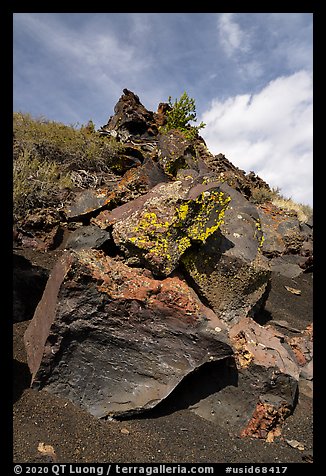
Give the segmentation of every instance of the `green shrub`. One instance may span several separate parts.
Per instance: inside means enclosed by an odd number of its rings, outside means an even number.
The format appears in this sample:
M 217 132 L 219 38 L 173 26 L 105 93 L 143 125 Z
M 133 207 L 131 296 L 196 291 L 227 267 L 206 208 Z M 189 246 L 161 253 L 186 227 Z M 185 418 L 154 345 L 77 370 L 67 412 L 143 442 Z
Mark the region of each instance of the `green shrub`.
M 202 121 L 199 126 L 193 126 L 189 124 L 190 121 L 197 122 L 196 113 L 195 100 L 191 98 L 190 99 L 185 91 L 178 101 L 176 98 L 173 104 L 170 95 L 168 102 L 170 109 L 167 113 L 167 121 L 166 125 L 161 128 L 161 132 L 165 133 L 172 129 L 177 129 L 181 131 L 188 139 L 192 140 L 197 136 L 200 129 L 205 127 L 205 125 Z

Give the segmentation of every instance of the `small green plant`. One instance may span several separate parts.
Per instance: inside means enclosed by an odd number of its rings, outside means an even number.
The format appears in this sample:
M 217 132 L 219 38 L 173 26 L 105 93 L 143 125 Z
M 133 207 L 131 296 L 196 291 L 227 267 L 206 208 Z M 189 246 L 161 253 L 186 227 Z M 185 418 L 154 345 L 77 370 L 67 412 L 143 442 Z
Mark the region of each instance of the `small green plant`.
M 168 132 L 169 130 L 176 129 L 180 130 L 185 136 L 187 138 L 191 140 L 197 136 L 200 129 L 204 128 L 206 124 L 205 125 L 202 121 L 199 126 L 193 126 L 189 124 L 190 121 L 197 122 L 195 100 L 191 98 L 190 99 L 185 91 L 178 101 L 176 98 L 173 104 L 171 96 L 169 97 L 168 102 L 170 109 L 167 113 L 167 121 L 166 125 L 162 127 L 161 131 L 164 133 Z

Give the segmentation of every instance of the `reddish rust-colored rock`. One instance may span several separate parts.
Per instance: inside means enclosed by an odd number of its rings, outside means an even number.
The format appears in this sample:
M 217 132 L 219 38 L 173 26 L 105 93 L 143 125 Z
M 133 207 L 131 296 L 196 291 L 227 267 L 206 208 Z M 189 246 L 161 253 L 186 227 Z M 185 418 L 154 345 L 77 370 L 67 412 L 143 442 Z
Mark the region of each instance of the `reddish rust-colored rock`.
M 25 343 L 33 385 L 69 399 L 98 417 L 133 414 L 153 407 L 168 395 L 185 376 L 205 363 L 226 358 L 232 354 L 224 326 L 214 313 L 203 305 L 192 290 L 183 280 L 176 276 L 161 281 L 153 278 L 149 271 L 128 267 L 120 261 L 107 257 L 101 252 L 93 250 L 64 253 L 51 274 L 42 299 L 25 334 Z
M 239 373 L 239 378 L 247 381 L 252 388 L 252 403 L 256 402 L 256 406 L 249 420 L 242 430 L 240 435 L 267 439 L 269 441 L 273 441 L 274 437 L 280 435 L 283 421 L 294 409 L 298 387 L 300 369 L 285 341 L 285 336 L 270 326 L 263 327 L 250 318 L 243 318 L 229 330 L 229 334 L 234 350 Z
M 246 368 L 252 364 L 258 366 L 276 370 L 274 386 L 277 380 L 277 376 L 282 374 L 288 376 L 293 385 L 286 389 L 290 400 L 294 398 L 296 383 L 299 377 L 299 370 L 298 366 L 284 344 L 285 336 L 270 326 L 261 326 L 252 319 L 248 317 L 242 319 L 230 329 L 229 334 L 231 340 L 236 351 L 236 359 L 240 368 Z
M 288 406 L 283 402 L 277 405 L 264 402 L 258 402 L 252 417 L 248 424 L 241 432 L 240 436 L 245 437 L 260 438 L 270 442 L 274 441 L 274 438 L 281 435 L 282 427 L 284 420 L 288 417 L 291 412 Z

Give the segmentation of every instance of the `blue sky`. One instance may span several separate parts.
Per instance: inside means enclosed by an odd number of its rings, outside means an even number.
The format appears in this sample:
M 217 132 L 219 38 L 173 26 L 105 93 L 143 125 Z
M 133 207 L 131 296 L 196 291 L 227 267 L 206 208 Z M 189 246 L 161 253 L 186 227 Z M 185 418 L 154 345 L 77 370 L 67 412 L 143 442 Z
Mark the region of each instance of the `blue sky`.
M 28 112 L 35 117 L 41 116 L 68 124 L 84 124 L 92 118 L 97 128 L 107 123 L 124 88 L 132 89 L 149 110 L 156 111 L 158 103 L 179 97 L 184 91 L 196 101 L 198 122 L 205 121 L 206 127 L 200 131 L 210 151 L 215 154 L 222 152 L 235 165 L 248 172 L 252 170 L 274 187 L 279 187 L 283 195 L 296 201 L 312 205 L 313 183 L 312 111 L 313 103 L 312 71 L 313 49 L 313 13 L 13 13 L 14 90 L 13 105 L 14 111 Z

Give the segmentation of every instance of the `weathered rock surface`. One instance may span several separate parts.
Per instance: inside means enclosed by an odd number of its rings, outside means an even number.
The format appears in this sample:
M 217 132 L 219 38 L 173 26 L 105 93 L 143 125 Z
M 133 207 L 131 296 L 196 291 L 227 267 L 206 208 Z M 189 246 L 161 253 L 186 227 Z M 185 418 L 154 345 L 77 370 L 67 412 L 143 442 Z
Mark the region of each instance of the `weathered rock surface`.
M 105 243 L 109 240 L 111 240 L 111 236 L 109 232 L 107 232 L 96 226 L 89 225 L 91 226 L 85 226 L 78 228 L 71 233 L 68 238 L 65 247 L 67 249 L 89 249 L 87 248 L 99 249 Z
M 261 438 L 271 441 L 280 434 L 284 420 L 293 411 L 296 401 L 300 368 L 293 355 L 284 335 L 269 326 L 262 327 L 250 318 L 243 318 L 229 330 L 229 334 L 232 346 L 235 352 L 235 362 L 231 359 L 216 365 L 215 373 L 211 372 L 209 368 L 206 369 L 206 375 L 202 375 L 203 385 L 210 388 L 191 407 L 192 411 L 210 421 L 222 423 L 233 435 Z
M 265 256 L 269 257 L 272 270 L 288 277 L 296 277 L 304 271 L 311 269 L 313 258 L 313 241 L 312 222 L 311 226 L 305 223 L 300 223 L 297 217 L 292 214 L 286 214 L 276 207 L 271 204 L 267 204 L 258 208 L 261 222 L 261 227 L 264 234 L 264 241 L 262 247 L 262 251 Z
M 204 243 L 210 235 L 216 231 L 220 225 L 225 211 L 230 201 L 230 196 L 219 188 L 219 183 L 213 182 L 205 185 L 192 179 L 160 184 L 154 187 L 150 192 L 111 211 L 105 211 L 92 220 L 95 224 L 105 229 L 113 227 L 112 235 L 116 245 L 122 249 L 126 256 L 132 260 L 132 264 L 146 266 L 158 275 L 167 276 L 176 268 L 182 255 L 193 242 Z
M 231 328 L 229 335 L 236 351 L 236 359 L 239 370 L 240 378 L 246 379 L 250 376 L 250 384 L 252 396 L 250 400 L 255 407 L 250 420 L 241 432 L 241 436 L 248 436 L 260 438 L 266 438 L 268 442 L 281 435 L 281 427 L 286 417 L 293 411 L 297 394 L 300 371 L 291 350 L 287 345 L 283 334 L 270 327 L 261 326 L 249 318 L 244 318 Z
M 19 227 L 14 226 L 14 242 L 16 246 L 26 248 L 32 248 L 39 251 L 47 251 L 55 248 L 62 238 L 63 229 L 60 223 L 61 219 L 58 211 L 50 208 L 46 208 L 42 209 L 37 209 L 32 213 L 28 214 L 19 224 Z
M 194 142 L 184 137 L 184 136 L 179 130 L 171 130 L 166 134 L 160 135 L 158 141 L 158 153 L 159 163 L 167 175 L 171 177 L 176 177 L 179 170 L 184 169 L 194 170 L 202 174 L 211 172 L 209 168 L 201 158 L 197 155 Z
M 64 195 L 59 210 L 39 210 L 25 220 L 24 229 L 16 229 L 14 235 L 16 244 L 45 251 L 60 245 L 67 248 L 53 270 L 41 298 L 45 280 L 38 296 L 39 304 L 24 337 L 33 386 L 67 398 L 96 416 L 130 416 L 155 407 L 185 381 L 199 375 L 199 385 L 191 392 L 194 411 L 205 418 L 223 423 L 237 435 L 264 438 L 270 441 L 280 434 L 280 427 L 295 405 L 299 384 L 308 395 L 312 392 L 312 339 L 308 326 L 312 317 L 311 300 L 313 248 L 313 222 L 300 223 L 295 212 L 286 212 L 268 202 L 258 207 L 250 201 L 271 191 L 268 185 L 252 172 L 248 174 L 234 166 L 223 154 L 212 156 L 201 137 L 189 140 L 176 130 L 161 135 L 159 128 L 165 124 L 169 104 L 161 103 L 156 114 L 147 110 L 134 93 L 125 89 L 107 125 L 101 127 L 102 134 L 115 137 L 120 142 L 116 164 L 111 164 L 111 170 L 87 185 L 88 171 L 76 171 L 75 190 Z M 16 314 L 27 316 L 19 291 L 29 289 L 22 280 L 29 279 L 23 270 L 20 277 L 16 271 Z M 207 373 L 207 390 L 203 389 L 202 378 Z M 78 173 L 85 173 L 78 186 Z
M 123 94 L 120 98 L 114 109 L 115 114 L 109 118 L 109 120 L 107 124 L 101 128 L 101 132 L 111 135 L 124 142 L 128 141 L 132 137 L 149 137 L 157 134 L 158 132 L 153 112 L 147 110 L 140 101 L 138 96 L 127 89 L 123 89 Z
M 105 188 L 95 190 L 93 189 L 88 189 L 77 193 L 74 199 L 71 204 L 66 207 L 65 212 L 67 218 L 71 220 L 80 219 L 89 215 L 95 212 L 99 212 L 108 202 L 112 188 L 109 189 Z
M 183 280 L 176 276 L 161 280 L 154 279 L 149 271 L 130 267 L 95 250 L 87 250 L 76 252 L 66 252 L 59 261 L 51 274 L 42 299 L 25 334 L 25 342 L 33 385 L 69 399 L 98 417 L 133 414 L 151 408 L 167 396 L 186 375 L 205 363 L 227 358 L 232 354 L 224 325 L 211 310 L 205 307 Z
M 257 310 L 266 292 L 270 276 L 268 261 L 262 254 L 260 250 L 262 245 L 263 239 L 257 208 L 231 187 L 225 183 L 220 186 L 222 191 L 231 197 L 231 202 L 226 211 L 218 232 L 212 234 L 202 246 L 188 250 L 181 259 L 186 272 L 192 280 L 196 290 L 220 317 L 227 322 L 234 322 L 240 318 L 247 315 L 250 311 Z

